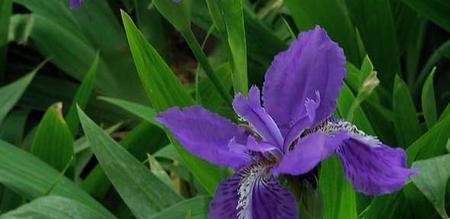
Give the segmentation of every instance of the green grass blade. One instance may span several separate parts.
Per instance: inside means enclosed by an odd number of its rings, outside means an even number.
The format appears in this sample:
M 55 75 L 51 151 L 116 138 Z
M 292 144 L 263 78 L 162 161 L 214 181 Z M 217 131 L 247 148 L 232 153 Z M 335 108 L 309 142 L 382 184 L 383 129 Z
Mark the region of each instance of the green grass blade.
M 148 218 L 148 216 L 153 214 L 182 200 L 182 198 L 150 172 L 146 167 L 110 137 L 78 108 L 79 118 L 84 131 L 91 144 L 91 148 L 100 164 L 108 177 L 124 201 L 136 217 L 140 219 Z
M 6 66 L 6 53 L 8 41 L 9 29 L 10 19 L 12 11 L 12 0 L 2 0 L 0 3 L 0 15 L 1 13 L 0 20 L 0 83 L 3 82 L 4 77 L 4 73 Z
M 436 123 L 437 119 L 436 101 L 434 91 L 434 81 L 433 81 L 436 68 L 433 68 L 431 72 L 427 78 L 423 86 L 421 98 L 422 102 L 422 108 L 425 120 L 425 122 L 429 130 Z
M 345 0 L 354 25 L 357 27 L 366 51 L 372 60 L 381 80 L 381 85 L 392 89 L 394 75 L 400 72 L 400 54 L 396 36 L 392 11 L 389 0 L 368 0 L 364 1 L 352 0 Z
M 448 2 L 440 0 L 430 0 L 426 1 L 416 0 L 402 0 L 404 3 L 416 11 L 420 14 L 447 31 L 450 32 L 450 5 Z
M 0 216 L 1 219 L 24 219 L 28 218 L 39 219 L 105 219 L 109 218 L 102 215 L 90 207 L 78 201 L 58 196 L 44 196 L 19 207 Z
M 200 196 L 191 199 L 180 202 L 175 205 L 170 207 L 151 217 L 148 219 L 177 219 L 182 218 L 190 212 L 192 219 L 202 219 L 207 218 L 208 211 L 210 198 L 208 197 Z
M 37 71 L 46 63 L 41 63 L 37 68 L 27 75 L 19 79 L 14 82 L 0 88 L 0 125 L 9 111 L 13 108 L 24 92 L 32 80 Z
M 235 94 L 239 92 L 246 95 L 248 91 L 247 61 L 247 46 L 246 42 L 244 22 L 243 5 L 243 0 L 228 0 L 226 1 L 220 1 L 221 8 L 224 22 L 226 27 L 227 37 L 228 44 L 230 53 L 230 58 L 232 65 L 232 77 Z
M 65 177 L 61 177 L 60 173 L 48 165 L 29 153 L 10 144 L 0 140 L 0 183 L 29 199 L 33 199 L 48 194 L 66 197 L 83 203 L 91 207 L 103 215 L 105 218 L 114 219 L 115 217 L 99 203 Z
M 58 103 L 49 107 L 47 111 L 39 124 L 32 143 L 31 151 L 34 155 L 59 171 L 63 171 L 68 164 L 73 161 L 74 155 L 74 141 L 71 133 L 62 115 L 62 103 Z
M 413 166 L 420 168 L 420 173 L 412 177 L 412 181 L 417 187 L 434 206 L 439 213 L 442 218 L 445 219 L 449 218 L 446 212 L 445 205 L 445 192 L 448 181 L 450 177 L 450 155 L 445 155 L 436 157 L 426 160 L 424 160 L 413 163 Z
M 396 75 L 394 86 L 393 97 L 394 124 L 398 143 L 401 147 L 406 148 L 418 138 L 422 133 L 414 104 L 408 88 L 405 82 Z
M 194 104 L 194 101 L 174 75 L 169 67 L 150 44 L 148 44 L 142 35 L 137 29 L 130 18 L 126 13 L 122 12 L 122 17 L 132 53 L 138 72 L 145 90 L 152 104 L 156 111 L 161 111 L 174 106 L 188 106 Z M 193 174 L 206 189 L 210 194 L 214 193 L 216 187 L 225 175 L 223 170 L 213 165 L 194 156 L 188 152 L 177 143 L 174 143 L 175 147 L 182 157 L 184 162 Z M 170 139 L 175 142 L 174 138 Z
M 67 124 L 73 136 L 76 136 L 79 130 L 79 124 L 78 115 L 76 109 L 77 104 L 81 109 L 85 109 L 92 94 L 94 89 L 95 81 L 99 60 L 99 54 L 98 52 L 90 68 L 84 78 L 80 86 L 77 91 L 66 116 Z

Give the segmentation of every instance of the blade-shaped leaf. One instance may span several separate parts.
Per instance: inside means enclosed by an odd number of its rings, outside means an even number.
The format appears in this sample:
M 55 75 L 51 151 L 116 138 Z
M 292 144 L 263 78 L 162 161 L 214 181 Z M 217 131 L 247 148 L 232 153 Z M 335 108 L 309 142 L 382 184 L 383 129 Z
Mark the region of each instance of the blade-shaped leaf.
M 128 111 L 129 112 L 135 115 L 148 122 L 157 126 L 162 127 L 160 123 L 157 122 L 153 117 L 157 114 L 156 111 L 149 107 L 136 103 L 135 103 L 128 101 L 119 99 L 104 97 L 99 97 L 100 100 L 103 100 L 107 102 L 117 106 Z
M 39 124 L 32 143 L 31 152 L 36 156 L 58 170 L 63 171 L 72 161 L 74 154 L 73 138 L 69 128 L 64 120 L 62 113 L 62 105 L 60 102 L 49 107 L 43 118 Z
M 443 219 L 449 218 L 446 212 L 445 207 L 445 192 L 446 188 L 450 175 L 450 155 L 444 155 L 442 156 L 436 157 L 426 160 L 418 161 L 413 163 L 413 166 L 418 167 L 422 171 L 418 174 L 412 177 L 412 181 L 434 206 L 439 213 Z
M 161 180 L 161 182 L 165 183 L 167 186 L 173 189 L 175 189 L 171 179 L 170 177 L 160 164 L 152 155 L 148 154 L 147 154 L 150 167 L 152 173 Z
M 112 219 L 116 218 L 99 203 L 76 185 L 47 164 L 43 162 L 29 153 L 10 144 L 0 140 L 0 183 L 29 199 L 33 199 L 48 194 L 62 196 L 78 201 L 87 205 L 94 209 L 106 218 Z
M 106 174 L 118 192 L 127 205 L 136 217 L 144 219 L 153 214 L 182 200 L 182 198 L 150 172 L 151 171 L 142 164 L 121 146 L 110 137 L 78 108 L 79 118 L 84 131 L 91 144 L 91 148 Z
M 99 55 L 98 52 L 90 68 L 85 76 L 72 101 L 72 103 L 66 116 L 66 120 L 71 133 L 75 136 L 77 135 L 79 127 L 79 122 L 76 109 L 77 104 L 81 109 L 85 109 L 92 94 L 94 88 L 98 65 L 99 59 Z
M 420 14 L 433 22 L 449 32 L 450 32 L 450 5 L 448 1 L 436 0 L 420 1 L 422 0 L 402 0 L 404 3 L 416 11 Z
M 44 196 L 19 207 L 0 216 L 1 219 L 24 219 L 28 218 L 39 219 L 105 219 L 108 217 L 105 217 L 90 207 L 78 201 L 58 196 Z
M 149 218 L 150 219 L 176 219 L 183 218 L 190 212 L 191 218 L 196 219 L 202 219 L 207 218 L 208 211 L 210 198 L 208 197 L 201 196 L 197 197 L 177 203 L 177 204 L 172 206 Z
M 436 122 L 437 118 L 436 103 L 434 91 L 434 81 L 433 81 L 436 68 L 433 68 L 433 69 L 427 78 L 423 86 L 421 98 L 422 102 L 422 108 L 425 120 L 425 122 L 429 130 Z
M 404 81 L 397 76 L 395 80 L 393 95 L 394 124 L 396 131 L 397 141 L 401 147 L 406 148 L 418 138 L 421 134 L 421 130 L 420 125 L 415 108 L 413 101 L 408 88 Z
M 45 63 L 41 63 L 37 68 L 27 75 L 19 79 L 14 82 L 0 88 L 0 122 L 1 124 L 3 120 L 7 114 L 15 105 L 17 101 L 18 101 L 33 78 L 35 74 Z
M 220 4 L 225 25 L 226 28 L 228 45 L 230 50 L 230 57 L 232 65 L 232 77 L 235 93 L 240 92 L 247 95 L 248 90 L 247 67 L 247 50 L 245 32 L 244 24 L 243 5 L 243 0 L 228 0 L 226 1 L 220 1 Z
M 182 107 L 194 104 L 194 101 L 174 75 L 168 66 L 152 46 L 148 43 L 136 27 L 129 16 L 124 12 L 122 12 L 122 17 L 132 54 L 140 77 L 145 90 L 152 104 L 157 111 L 161 111 L 173 106 L 178 106 Z M 176 142 L 175 146 L 183 161 L 193 174 L 209 193 L 213 194 L 217 185 L 225 175 L 221 169 L 211 164 L 196 157 L 189 153 Z

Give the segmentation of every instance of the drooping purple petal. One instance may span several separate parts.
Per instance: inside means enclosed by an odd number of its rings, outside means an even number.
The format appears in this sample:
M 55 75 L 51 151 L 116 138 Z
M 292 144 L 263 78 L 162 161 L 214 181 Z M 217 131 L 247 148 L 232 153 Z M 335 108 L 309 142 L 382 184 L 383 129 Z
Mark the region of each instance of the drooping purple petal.
M 325 134 L 320 132 L 316 132 L 308 135 L 300 139 L 296 144 L 293 149 L 286 154 L 285 155 L 280 163 L 270 171 L 275 175 L 279 175 L 280 173 L 284 173 L 292 175 L 298 175 L 306 173 L 313 169 L 318 163 L 332 155 L 335 151 L 339 144 L 346 136 L 344 133 L 338 133 L 334 136 L 330 137 Z
M 261 105 L 260 98 L 260 91 L 256 86 L 252 86 L 249 92 L 248 98 L 246 98 L 240 94 L 236 96 L 233 102 L 233 107 L 237 114 L 249 122 L 264 139 L 269 142 L 281 148 L 283 144 L 283 138 L 279 129 L 274 121 Z
M 266 172 L 266 167 L 257 164 L 245 168 L 237 172 L 232 176 L 221 183 L 216 191 L 215 197 L 211 203 L 209 215 L 209 219 L 229 218 L 232 219 L 238 218 L 247 219 L 298 219 L 297 209 L 295 200 L 291 193 L 286 189 L 272 176 Z
M 171 108 L 157 115 L 155 119 L 171 130 L 177 140 L 190 152 L 208 161 L 216 164 L 235 168 L 239 168 L 247 163 L 250 159 L 244 154 L 230 151 L 229 146 L 230 141 L 234 138 L 235 142 L 245 145 L 247 140 L 247 134 L 235 124 L 230 121 L 199 106 L 195 106 L 182 109 L 181 111 L 178 107 Z
M 292 43 L 288 50 L 282 52 L 276 56 L 266 74 L 263 90 L 264 107 L 275 121 L 283 134 L 286 134 L 292 125 L 307 114 L 307 100 L 315 100 L 317 92 L 320 96 L 320 101 L 319 106 L 315 109 L 314 124 L 319 122 L 332 114 L 335 110 L 336 103 L 335 103 L 342 85 L 345 74 L 345 57 L 341 48 L 329 38 L 326 32 L 320 26 L 314 29 L 300 34 L 297 40 Z
M 70 9 L 74 9 L 81 6 L 84 0 L 70 0 L 69 3 L 69 7 Z
M 392 148 L 384 144 L 380 144 L 375 146 L 366 142 L 361 139 L 349 138 L 337 149 L 337 155 L 341 160 L 344 167 L 346 177 L 351 181 L 356 191 L 369 195 L 379 195 L 393 192 L 401 188 L 406 182 L 409 176 L 419 173 L 417 169 L 411 169 L 407 168 L 406 155 L 403 149 L 397 148 Z
M 239 186 L 240 188 L 241 177 L 239 174 L 235 174 L 222 181 L 216 190 L 213 200 L 211 201 L 208 216 L 209 219 L 218 219 L 222 218 L 233 219 L 238 219 L 238 214 L 237 207 L 239 198 L 238 194 Z

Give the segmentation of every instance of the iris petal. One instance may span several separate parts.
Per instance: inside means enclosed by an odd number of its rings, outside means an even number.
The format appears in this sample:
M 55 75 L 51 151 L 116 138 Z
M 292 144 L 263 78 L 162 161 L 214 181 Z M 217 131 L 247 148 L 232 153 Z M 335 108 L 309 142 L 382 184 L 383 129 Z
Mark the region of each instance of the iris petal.
M 83 0 L 70 0 L 69 4 L 69 8 L 72 9 L 74 9 L 81 6 L 83 2 Z
M 246 145 L 247 136 L 246 132 L 230 121 L 199 106 L 185 108 L 182 110 L 176 107 L 170 109 L 157 115 L 156 120 L 168 127 L 179 142 L 190 152 L 210 162 L 227 167 L 239 168 L 247 163 L 250 159 L 244 154 L 235 152 L 230 150 L 229 144 L 232 139 L 237 143 Z
M 308 113 L 305 104 L 308 99 L 314 100 L 317 92 L 320 93 L 320 104 L 315 111 L 314 123 L 318 123 L 329 116 L 335 111 L 336 101 L 343 83 L 343 79 L 345 75 L 345 57 L 341 48 L 329 38 L 326 32 L 320 26 L 314 29 L 300 34 L 297 40 L 292 43 L 288 50 L 282 52 L 275 57 L 265 76 L 263 91 L 264 106 L 267 111 L 275 121 L 283 134 L 287 133 L 291 126 Z

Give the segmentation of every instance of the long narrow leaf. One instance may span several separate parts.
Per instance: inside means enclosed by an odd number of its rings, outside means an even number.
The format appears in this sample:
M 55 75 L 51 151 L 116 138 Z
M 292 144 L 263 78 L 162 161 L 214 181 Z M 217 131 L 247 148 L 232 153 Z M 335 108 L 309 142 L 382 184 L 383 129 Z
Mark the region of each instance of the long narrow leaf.
M 429 130 L 436 122 L 437 118 L 436 101 L 434 91 L 434 81 L 433 81 L 436 68 L 433 68 L 432 72 L 430 73 L 425 82 L 423 86 L 421 98 L 422 102 L 422 108 L 425 120 L 425 122 Z

